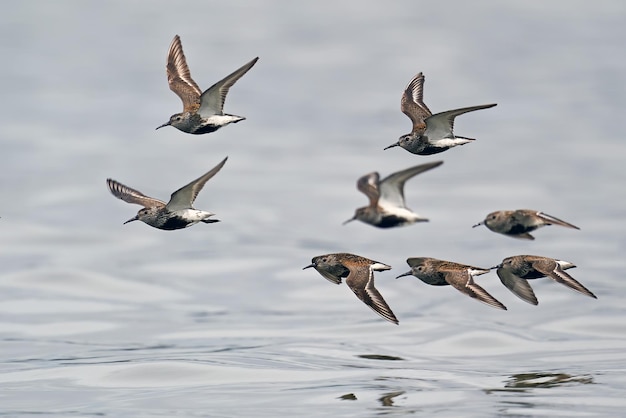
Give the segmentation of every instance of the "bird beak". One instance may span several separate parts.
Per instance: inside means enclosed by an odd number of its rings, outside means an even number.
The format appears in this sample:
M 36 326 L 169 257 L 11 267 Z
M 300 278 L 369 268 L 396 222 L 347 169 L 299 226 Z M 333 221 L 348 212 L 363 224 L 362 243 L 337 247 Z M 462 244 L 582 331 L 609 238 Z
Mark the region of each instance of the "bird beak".
M 170 121 L 167 122 L 157 127 L 156 130 L 157 130 L 163 127 L 171 125 Z
M 135 221 L 139 220 L 138 216 L 136 216 L 130 219 L 123 223 L 125 224 Z
M 317 266 L 314 264 L 316 263 L 311 263 L 313 264 L 308 265 L 303 268 L 303 270 L 309 268 Z
M 344 225 L 356 219 L 356 217 L 352 217 L 354 218 L 351 218 L 343 222 L 342 225 Z
M 482 221 L 472 226 L 472 228 L 474 228 L 484 224 L 484 221 Z
M 502 267 L 502 264 L 500 264 L 489 268 L 489 270 L 498 269 Z
M 396 277 L 396 279 L 400 278 L 401 277 L 408 276 L 412 275 L 412 271 L 410 271 L 405 273 L 404 273 Z
M 400 146 L 400 143 L 398 142 L 396 143 L 395 143 L 384 148 L 384 150 L 385 150 L 398 146 Z

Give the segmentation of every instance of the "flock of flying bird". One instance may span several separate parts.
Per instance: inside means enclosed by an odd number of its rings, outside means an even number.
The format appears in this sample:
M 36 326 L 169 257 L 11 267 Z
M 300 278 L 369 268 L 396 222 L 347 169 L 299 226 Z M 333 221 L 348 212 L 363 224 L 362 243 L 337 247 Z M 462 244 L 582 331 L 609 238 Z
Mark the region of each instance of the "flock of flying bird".
M 576 266 L 566 261 L 531 255 L 519 255 L 506 258 L 498 265 L 487 269 L 428 257 L 414 257 L 406 259 L 411 270 L 396 277 L 413 275 L 431 286 L 450 285 L 465 294 L 493 307 L 506 310 L 505 306 L 474 281 L 474 277 L 496 269 L 501 282 L 514 294 L 530 304 L 537 305 L 538 301 L 527 280 L 548 277 L 574 290 L 591 297 L 597 297 L 565 271 Z M 231 123 L 242 121 L 245 117 L 223 113 L 224 103 L 230 87 L 255 65 L 257 57 L 202 92 L 191 76 L 179 38 L 176 34 L 169 48 L 166 67 L 169 87 L 183 101 L 183 112 L 172 115 L 169 121 L 158 127 L 172 126 L 186 133 L 195 134 L 211 133 Z M 433 114 L 423 102 L 424 75 L 420 71 L 408 84 L 401 97 L 401 111 L 409 117 L 413 126 L 412 131 L 400 137 L 397 142 L 384 148 L 400 147 L 416 155 L 430 155 L 443 152 L 453 147 L 469 143 L 475 139 L 455 135 L 453 131 L 454 119 L 461 114 L 497 106 L 490 104 L 466 107 Z M 172 193 L 168 203 L 145 195 L 139 191 L 111 179 L 107 179 L 108 188 L 114 196 L 128 203 L 141 205 L 142 209 L 126 223 L 138 220 L 158 229 L 169 230 L 182 229 L 200 222 L 207 223 L 218 222 L 213 213 L 193 208 L 193 203 L 206 182 L 218 173 L 227 162 L 227 157 L 208 172 Z M 381 228 L 404 226 L 429 220 L 408 209 L 404 199 L 404 183 L 412 177 L 441 165 L 441 160 L 411 167 L 391 174 L 381 180 L 379 173 L 373 172 L 360 177 L 356 187 L 368 197 L 370 205 L 356 209 L 353 217 L 344 223 L 356 220 Z M 303 268 L 315 268 L 324 278 L 339 285 L 343 278 L 358 298 L 386 320 L 398 324 L 398 320 L 374 284 L 374 272 L 392 269 L 389 265 L 349 253 L 335 253 L 314 257 L 311 264 Z M 521 209 L 494 211 L 473 227 L 484 225 L 493 232 L 516 238 L 533 240 L 532 231 L 547 225 L 558 225 L 575 229 L 580 228 L 537 210 Z

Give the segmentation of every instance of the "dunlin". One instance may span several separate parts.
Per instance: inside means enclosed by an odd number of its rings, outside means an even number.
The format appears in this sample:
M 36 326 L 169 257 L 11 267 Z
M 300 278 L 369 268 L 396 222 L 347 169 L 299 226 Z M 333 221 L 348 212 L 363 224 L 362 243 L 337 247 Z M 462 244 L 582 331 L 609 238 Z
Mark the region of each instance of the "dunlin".
M 341 284 L 342 278 L 346 278 L 346 283 L 357 297 L 383 318 L 393 323 L 398 324 L 398 320 L 390 308 L 374 285 L 374 271 L 380 271 L 392 269 L 388 265 L 356 255 L 345 253 L 336 253 L 314 257 L 311 264 L 302 269 L 314 267 L 322 276 L 331 282 L 337 284 Z
M 423 155 L 430 155 L 446 151 L 450 148 L 468 143 L 475 139 L 454 135 L 453 130 L 455 118 L 462 114 L 478 110 L 494 107 L 496 103 L 461 108 L 438 113 L 433 115 L 422 101 L 424 76 L 419 72 L 409 83 L 403 93 L 401 101 L 401 111 L 411 119 L 413 126 L 411 133 L 402 135 L 397 142 L 384 148 L 384 150 L 398 146 L 414 154 Z
M 230 88 L 247 72 L 252 68 L 259 58 L 255 58 L 218 82 L 203 92 L 191 77 L 179 36 L 176 34 L 169 48 L 167 62 L 167 73 L 170 89 L 180 97 L 183 103 L 183 112 L 172 115 L 167 123 L 160 125 L 157 129 L 170 125 L 186 133 L 197 134 L 211 133 L 228 124 L 238 122 L 245 119 L 245 117 L 223 113 L 223 108 L 226 97 Z
M 473 277 L 487 273 L 491 270 L 427 257 L 416 257 L 407 259 L 407 263 L 412 269 L 408 272 L 397 276 L 397 278 L 412 275 L 418 278 L 427 284 L 437 286 L 450 285 L 463 293 L 484 303 L 490 306 L 504 310 L 508 309 L 474 281 Z
M 352 218 L 344 222 L 344 224 L 357 219 L 361 221 L 380 228 L 387 228 L 412 224 L 416 222 L 424 222 L 429 220 L 415 213 L 406 207 L 404 196 L 404 185 L 406 181 L 416 175 L 441 165 L 444 161 L 435 161 L 406 169 L 392 174 L 379 181 L 379 172 L 372 172 L 361 177 L 357 182 L 357 188 L 369 198 L 370 202 L 369 206 L 358 208 Z
M 575 229 L 581 229 L 576 226 L 540 211 L 525 209 L 519 209 L 517 210 L 506 210 L 496 211 L 488 214 L 484 220 L 472 226 L 475 227 L 484 225 L 489 229 L 494 232 L 516 238 L 532 240 L 536 239 L 529 233 L 539 228 L 548 225 L 558 225 Z
M 228 157 L 227 157 L 207 173 L 171 194 L 171 198 L 167 204 L 160 200 L 145 195 L 138 191 L 111 179 L 107 179 L 107 184 L 112 194 L 118 198 L 128 203 L 141 205 L 145 207 L 138 212 L 136 216 L 123 223 L 125 224 L 134 221 L 139 220 L 155 228 L 166 230 L 173 230 L 185 228 L 199 222 L 209 223 L 220 222 L 216 219 L 210 219 L 214 214 L 210 212 L 193 209 L 192 204 L 207 181 L 215 175 L 224 165 Z
M 597 299 L 595 295 L 563 270 L 576 267 L 575 265 L 569 262 L 540 256 L 528 255 L 518 255 L 510 257 L 504 259 L 500 265 L 491 268 L 493 269 L 497 268 L 497 273 L 501 281 L 510 291 L 523 300 L 534 305 L 538 304 L 537 298 L 527 280 L 548 277 L 578 292 L 591 297 Z

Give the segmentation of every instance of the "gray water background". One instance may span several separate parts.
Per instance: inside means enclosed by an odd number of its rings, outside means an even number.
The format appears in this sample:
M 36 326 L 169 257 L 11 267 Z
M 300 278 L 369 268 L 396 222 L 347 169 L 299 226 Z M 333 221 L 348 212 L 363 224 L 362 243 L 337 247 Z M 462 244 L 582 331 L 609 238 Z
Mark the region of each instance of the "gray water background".
M 0 189 L 3 195 L 0 217 L 0 415 L 14 417 L 114 417 L 437 416 L 442 417 L 621 416 L 626 408 L 625 201 L 626 4 L 622 1 L 295 2 L 287 1 L 100 2 L 40 1 L 6 3 L 0 16 L 1 87 L 0 136 Z M 564 259 L 579 266 L 571 274 L 599 296 L 595 301 L 545 279 L 532 282 L 540 305 L 527 305 L 503 288 L 494 272 L 477 279 L 510 309 L 501 313 L 447 288 L 427 286 L 414 278 L 393 279 L 407 270 L 406 257 L 429 256 L 488 267 L 511 255 L 527 253 Z M 212 134 L 194 137 L 170 128 L 153 130 L 181 108 L 179 99 L 168 89 L 165 72 L 166 49 L 175 33 L 181 36 L 192 75 L 203 90 L 256 55 L 260 62 L 231 89 L 224 110 L 249 118 Z M 382 148 L 410 130 L 410 121 L 399 111 L 400 93 L 418 70 L 426 74 L 425 101 L 434 112 L 497 101 L 497 107 L 458 117 L 455 132 L 478 140 L 431 158 Z M 156 230 L 141 223 L 121 224 L 140 209 L 111 197 L 104 182 L 108 176 L 162 199 L 227 156 L 227 164 L 200 193 L 195 206 L 214 212 L 222 222 L 172 232 Z M 358 176 L 376 170 L 383 174 L 441 158 L 445 164 L 406 183 L 407 204 L 431 222 L 383 231 L 358 222 L 341 226 L 366 199 L 354 186 Z M 341 251 L 356 253 L 394 266 L 392 271 L 377 273 L 376 284 L 400 320 L 399 327 L 378 318 L 343 285 L 333 286 L 313 270 L 301 270 L 315 255 Z M 538 231 L 534 242 L 515 240 L 470 226 L 495 209 L 539 208 L 582 227 L 580 231 L 551 226 Z

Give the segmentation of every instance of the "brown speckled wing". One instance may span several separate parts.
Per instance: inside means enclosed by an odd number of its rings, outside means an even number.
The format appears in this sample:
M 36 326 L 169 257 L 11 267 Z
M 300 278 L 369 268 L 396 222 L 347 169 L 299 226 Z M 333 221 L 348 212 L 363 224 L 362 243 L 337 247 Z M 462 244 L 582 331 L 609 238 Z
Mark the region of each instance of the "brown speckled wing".
M 420 72 L 410 81 L 403 92 L 401 99 L 401 111 L 411 119 L 413 126 L 412 132 L 418 132 L 422 133 L 426 127 L 424 120 L 433 114 L 423 102 L 423 93 L 424 77 L 422 73 Z
M 547 259 L 538 259 L 532 262 L 532 266 L 541 273 L 544 274 L 557 282 L 562 284 L 576 291 L 593 298 L 597 298 L 594 294 L 563 270 L 558 262 L 554 260 L 546 258 Z
M 182 47 L 180 38 L 177 34 L 173 40 L 168 51 L 167 66 L 167 76 L 170 89 L 182 100 L 184 111 L 196 112 L 200 105 L 201 90 L 191 77 L 190 73 Z
M 445 271 L 446 281 L 455 288 L 463 293 L 488 305 L 503 310 L 508 310 L 505 306 L 491 295 L 474 281 L 473 278 L 467 269 L 463 270 L 455 270 Z
M 380 293 L 375 287 L 374 282 L 374 273 L 370 266 L 365 264 L 349 265 L 350 273 L 346 279 L 346 283 L 360 300 L 362 301 L 383 318 L 395 324 L 399 323 L 396 317 Z

